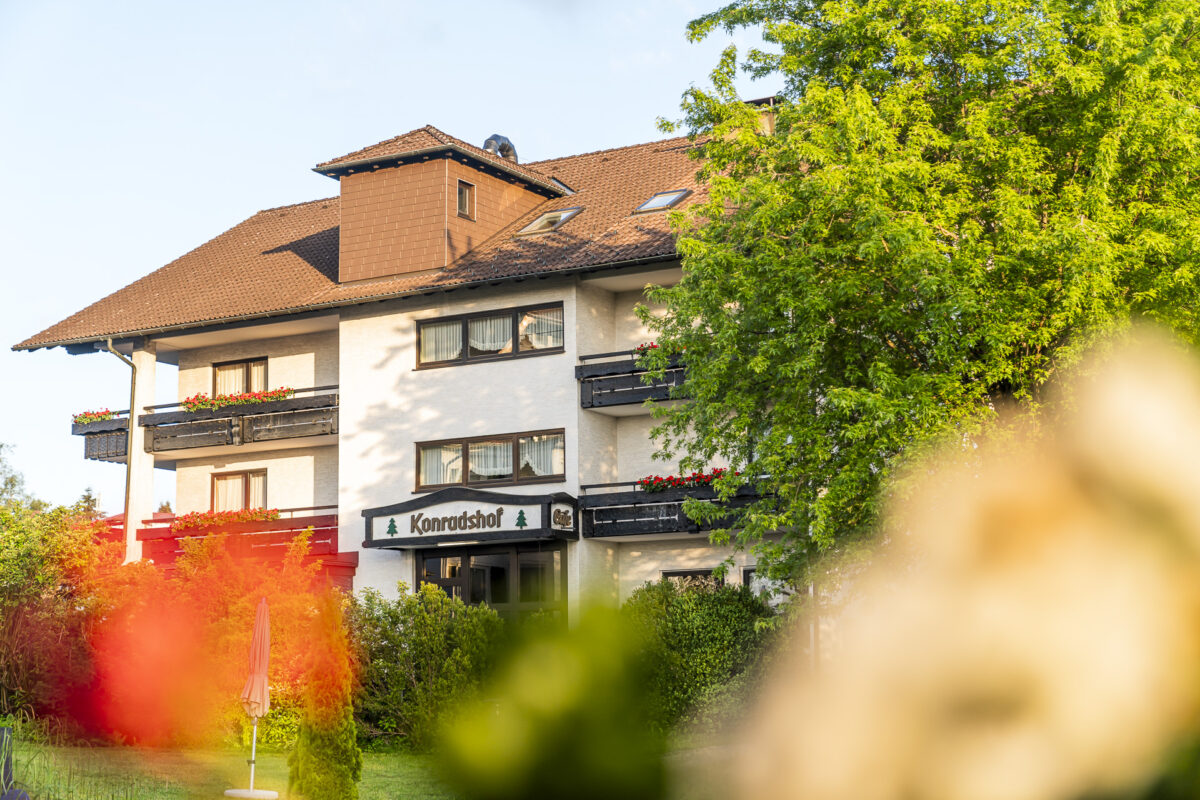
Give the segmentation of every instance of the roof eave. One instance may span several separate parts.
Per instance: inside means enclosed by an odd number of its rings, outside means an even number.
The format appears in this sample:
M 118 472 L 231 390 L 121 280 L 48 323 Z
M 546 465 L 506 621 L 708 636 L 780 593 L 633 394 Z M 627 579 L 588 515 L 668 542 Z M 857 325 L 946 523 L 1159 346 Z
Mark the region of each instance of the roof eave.
M 71 347 L 114 339 L 127 339 L 188 331 L 195 331 L 227 324 L 294 316 L 302 314 L 436 293 L 530 279 L 572 275 L 597 271 L 679 260 L 678 252 L 546 272 L 528 272 L 515 275 L 482 279 L 444 286 L 437 286 L 386 293 L 365 297 L 314 304 L 254 314 L 225 317 L 161 327 L 108 333 L 78 338 L 31 344 L 23 342 L 11 347 L 13 351 L 33 351 L 58 347 Z
M 566 192 L 561 188 L 548 181 L 541 180 L 524 172 L 509 168 L 501 162 L 481 159 L 475 154 L 452 143 L 398 153 L 361 159 L 333 164 L 318 165 L 312 168 L 313 171 L 331 178 L 338 178 L 356 169 L 388 163 L 405 161 L 420 156 L 437 154 L 452 151 L 458 153 L 476 163 L 502 171 L 517 180 L 535 185 L 556 197 L 566 196 Z

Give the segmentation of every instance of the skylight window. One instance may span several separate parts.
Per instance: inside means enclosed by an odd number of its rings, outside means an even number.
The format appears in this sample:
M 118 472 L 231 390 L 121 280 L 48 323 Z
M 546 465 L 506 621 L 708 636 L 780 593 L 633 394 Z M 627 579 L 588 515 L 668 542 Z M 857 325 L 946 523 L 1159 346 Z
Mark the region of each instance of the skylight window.
M 660 192 L 655 194 L 648 200 L 636 209 L 633 213 L 643 213 L 664 210 L 672 207 L 689 194 L 690 190 L 685 189 Z
M 527 235 L 544 233 L 554 231 L 582 210 L 580 206 L 545 213 L 517 233 L 520 235 Z

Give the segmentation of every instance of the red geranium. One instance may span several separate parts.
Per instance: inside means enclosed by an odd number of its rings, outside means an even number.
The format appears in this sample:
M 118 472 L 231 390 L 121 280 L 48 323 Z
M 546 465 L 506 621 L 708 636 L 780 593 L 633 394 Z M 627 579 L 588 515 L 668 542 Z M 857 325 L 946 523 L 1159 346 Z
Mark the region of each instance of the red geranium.
M 295 390 L 289 387 L 284 387 L 273 390 L 225 395 L 216 395 L 210 398 L 207 394 L 199 393 L 183 400 L 180 405 L 186 410 L 192 412 L 204 409 L 214 409 L 234 405 L 253 404 L 285 399 L 293 397 Z

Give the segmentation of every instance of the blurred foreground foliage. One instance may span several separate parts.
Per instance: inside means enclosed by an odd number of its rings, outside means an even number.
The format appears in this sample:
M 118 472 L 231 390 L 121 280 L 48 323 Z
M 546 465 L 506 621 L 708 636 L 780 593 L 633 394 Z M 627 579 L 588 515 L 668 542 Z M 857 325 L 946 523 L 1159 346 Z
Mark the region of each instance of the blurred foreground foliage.
M 465 800 L 509 800 L 563 797 L 597 800 L 619 797 L 628 800 L 646 800 L 662 797 L 667 783 L 663 759 L 666 748 L 666 734 L 651 720 L 653 667 L 649 649 L 619 612 L 595 609 L 585 614 L 576 628 L 551 632 L 541 627 L 522 640 L 483 691 L 484 699 L 462 710 L 448 725 L 440 749 L 443 780 Z

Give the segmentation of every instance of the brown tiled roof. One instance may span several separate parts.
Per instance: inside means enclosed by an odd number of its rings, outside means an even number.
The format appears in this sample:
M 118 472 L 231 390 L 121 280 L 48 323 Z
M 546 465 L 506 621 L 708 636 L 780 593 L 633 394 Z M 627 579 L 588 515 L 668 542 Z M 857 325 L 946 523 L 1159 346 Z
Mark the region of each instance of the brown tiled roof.
M 31 349 L 200 326 L 223 321 L 292 313 L 480 283 L 675 256 L 675 246 L 665 213 L 631 214 L 633 210 L 656 192 L 674 189 L 694 190 L 679 207 L 695 202 L 702 194 L 695 178 L 698 164 L 689 156 L 690 142 L 682 138 L 532 163 L 526 167 L 577 190 L 574 195 L 549 199 L 437 273 L 399 276 L 349 284 L 338 284 L 339 199 L 331 198 L 262 211 L 178 259 L 13 347 Z M 528 237 L 513 234 L 547 211 L 575 206 L 584 209 L 553 232 Z
M 443 149 L 456 150 L 517 177 L 533 183 L 557 195 L 564 194 L 559 188 L 550 182 L 549 178 L 526 165 L 521 165 L 447 134 L 431 125 L 426 126 L 317 165 L 313 170 L 323 174 L 335 175 L 353 166 L 391 161 L 412 154 Z

